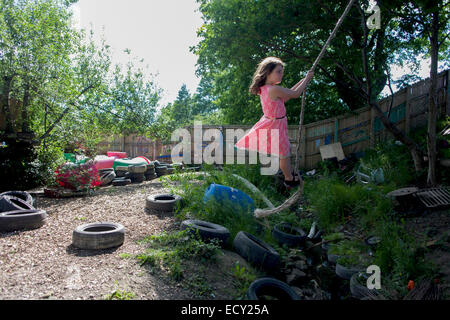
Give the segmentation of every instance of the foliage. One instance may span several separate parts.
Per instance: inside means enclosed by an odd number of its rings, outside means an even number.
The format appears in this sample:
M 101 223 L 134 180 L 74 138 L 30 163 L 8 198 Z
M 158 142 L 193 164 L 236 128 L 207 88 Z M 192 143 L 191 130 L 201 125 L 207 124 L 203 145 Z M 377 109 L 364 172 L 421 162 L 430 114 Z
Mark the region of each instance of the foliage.
M 235 0 L 231 1 L 209 0 L 198 0 L 204 23 L 197 33 L 202 40 L 190 50 L 199 56 L 197 73 L 215 83 L 212 91 L 217 98 L 215 102 L 223 111 L 229 123 L 251 123 L 257 120 L 260 114 L 259 98 L 248 95 L 248 87 L 257 63 L 267 56 L 277 56 L 287 63 L 284 85 L 290 88 L 301 79 L 299 74 L 305 74 L 320 51 L 344 9 L 346 2 L 333 1 L 314 3 L 302 0 L 266 1 Z M 316 71 L 315 79 L 308 88 L 308 102 L 305 117 L 305 123 L 316 121 L 365 106 L 365 100 L 361 95 L 366 85 L 360 51 L 364 35 L 361 26 L 361 16 L 357 6 L 368 9 L 368 1 L 362 1 L 352 8 Z M 385 87 L 387 76 L 384 70 L 396 51 L 400 50 L 395 35 L 395 15 L 383 10 L 380 29 L 370 31 L 368 44 L 370 73 L 374 75 L 372 85 L 375 97 Z M 287 103 L 288 119 L 296 124 L 298 120 L 300 101 Z M 363 18 L 368 19 L 368 13 Z
M 201 262 L 209 261 L 214 258 L 218 251 L 219 247 L 217 243 L 213 241 L 209 243 L 203 242 L 199 236 L 190 236 L 187 230 L 169 233 L 165 232 L 158 235 L 153 235 L 142 241 L 150 245 L 144 254 L 140 254 L 136 257 L 142 264 L 146 264 L 158 269 L 166 269 L 173 280 L 181 280 L 183 277 L 183 260 L 190 259 Z
M 81 164 L 66 164 L 59 166 L 55 172 L 56 177 L 55 178 L 56 183 L 61 187 L 78 191 L 86 191 L 100 186 L 100 178 L 96 167 L 92 160 Z

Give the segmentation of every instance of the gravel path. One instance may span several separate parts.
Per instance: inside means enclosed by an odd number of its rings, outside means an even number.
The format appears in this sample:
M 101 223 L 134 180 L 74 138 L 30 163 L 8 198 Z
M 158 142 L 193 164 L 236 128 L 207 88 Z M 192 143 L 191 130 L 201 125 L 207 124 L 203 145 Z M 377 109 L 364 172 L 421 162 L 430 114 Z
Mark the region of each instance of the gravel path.
M 148 195 L 166 192 L 160 183 L 151 181 L 122 187 L 109 187 L 98 190 L 94 196 L 77 198 L 55 199 L 35 196 L 35 207 L 46 210 L 48 214 L 46 224 L 38 229 L 18 232 L 0 233 L 0 299 L 103 299 L 115 289 L 133 293 L 135 299 L 191 299 L 190 293 L 182 288 L 169 286 L 162 280 L 153 276 L 137 263 L 135 255 L 144 252 L 145 246 L 136 243 L 147 236 L 175 229 L 178 225 L 173 217 L 160 217 L 145 213 L 145 200 Z M 125 241 L 121 247 L 97 251 L 81 250 L 72 246 L 72 233 L 76 226 L 86 223 L 108 221 L 122 224 L 125 228 Z M 129 254 L 130 258 L 120 257 L 121 254 Z

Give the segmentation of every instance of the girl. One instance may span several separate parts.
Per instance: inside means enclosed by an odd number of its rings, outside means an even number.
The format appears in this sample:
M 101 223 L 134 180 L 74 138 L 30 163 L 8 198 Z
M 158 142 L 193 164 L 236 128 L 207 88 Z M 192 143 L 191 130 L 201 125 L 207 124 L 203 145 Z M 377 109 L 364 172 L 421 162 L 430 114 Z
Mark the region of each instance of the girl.
M 289 100 L 295 98 L 299 98 L 313 76 L 313 72 L 310 70 L 305 77 L 290 89 L 278 86 L 282 81 L 285 64 L 279 58 L 273 57 L 267 57 L 259 65 L 253 77 L 252 83 L 249 89 L 251 93 L 260 96 L 262 108 L 264 114 L 260 120 L 254 125 L 250 131 L 235 144 L 236 148 L 256 151 L 267 154 L 271 153 L 271 130 L 278 130 L 279 137 L 278 146 L 278 153 L 275 151 L 272 155 L 278 156 L 280 160 L 280 168 L 284 175 L 284 185 L 289 188 L 299 185 L 299 179 L 298 174 L 294 173 L 291 167 L 290 156 L 290 144 L 288 136 L 287 125 L 286 111 L 284 103 Z M 267 130 L 267 137 L 258 142 L 258 136 L 261 140 L 261 129 Z M 251 144 L 248 143 L 252 140 Z

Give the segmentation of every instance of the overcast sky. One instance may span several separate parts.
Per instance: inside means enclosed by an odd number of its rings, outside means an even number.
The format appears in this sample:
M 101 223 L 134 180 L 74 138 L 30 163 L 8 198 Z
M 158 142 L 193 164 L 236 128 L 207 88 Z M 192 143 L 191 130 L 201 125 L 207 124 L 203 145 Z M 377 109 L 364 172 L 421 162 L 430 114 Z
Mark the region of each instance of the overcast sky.
M 196 56 L 189 51 L 189 47 L 196 45 L 199 41 L 195 32 L 202 24 L 201 16 L 198 10 L 198 6 L 195 0 L 80 0 L 74 6 L 74 13 L 82 28 L 89 30 L 92 24 L 95 35 L 99 38 L 102 33 L 106 41 L 111 47 L 113 51 L 113 62 L 125 64 L 131 57 L 122 52 L 127 48 L 131 50 L 131 55 L 144 59 L 144 64 L 149 66 L 150 72 L 154 74 L 159 73 L 155 79 L 156 84 L 163 89 L 163 99 L 159 104 L 163 105 L 174 100 L 184 82 L 191 94 L 195 92 L 200 79 L 195 76 L 195 65 L 197 61 Z

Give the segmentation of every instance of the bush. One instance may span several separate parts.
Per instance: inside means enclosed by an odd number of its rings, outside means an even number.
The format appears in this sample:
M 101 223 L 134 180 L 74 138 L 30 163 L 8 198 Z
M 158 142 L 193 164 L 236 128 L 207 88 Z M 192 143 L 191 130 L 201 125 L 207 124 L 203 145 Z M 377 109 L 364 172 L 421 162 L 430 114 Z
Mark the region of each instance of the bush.
M 70 165 L 66 164 L 59 166 L 55 172 L 56 175 L 55 180 L 58 185 L 64 188 L 79 191 L 86 191 L 100 186 L 100 178 L 97 170 L 92 160 L 82 164 L 78 164 Z

